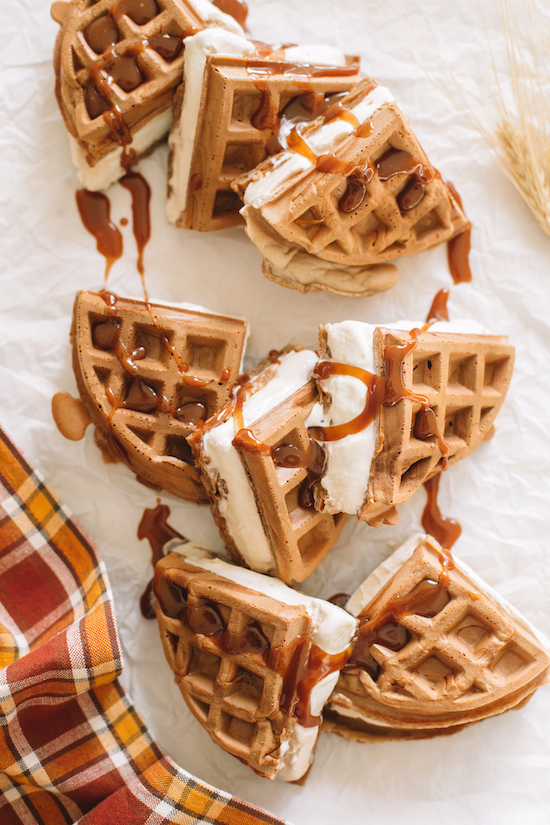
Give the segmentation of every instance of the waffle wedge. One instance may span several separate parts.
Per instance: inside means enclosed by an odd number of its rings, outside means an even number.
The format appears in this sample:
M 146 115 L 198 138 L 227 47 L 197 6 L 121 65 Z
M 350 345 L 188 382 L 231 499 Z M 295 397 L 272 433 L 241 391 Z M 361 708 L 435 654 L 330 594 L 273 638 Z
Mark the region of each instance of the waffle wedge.
M 410 126 L 388 90 L 365 78 L 343 100 L 315 122 L 296 129 L 287 140 L 287 148 L 232 184 L 247 205 L 240 211 L 246 222 L 246 231 L 264 257 L 263 272 L 270 279 L 303 292 L 321 289 L 348 296 L 364 296 L 393 286 L 396 279 L 395 268 L 388 266 L 389 261 L 430 248 L 467 230 L 469 225 L 459 203 L 428 160 Z
M 331 698 L 331 729 L 351 739 L 369 739 L 372 733 L 428 736 L 438 732 L 448 732 L 519 706 L 541 685 L 550 680 L 550 659 L 546 643 L 520 614 L 456 557 L 453 566 L 442 574 L 442 549 L 434 539 L 426 534 L 410 537 L 386 562 L 376 569 L 348 602 L 347 609 L 359 618 L 359 630 L 353 653 Z
M 241 27 L 230 17 L 222 13 L 206 0 L 100 0 L 92 4 L 87 0 L 73 0 L 66 3 L 55 2 L 52 7 L 52 14 L 61 27 L 57 38 L 54 57 L 57 99 L 70 137 L 71 153 L 83 186 L 92 190 L 106 188 L 124 174 L 125 169 L 136 157 L 144 154 L 169 133 L 172 121 L 172 99 L 176 89 L 182 83 L 184 39 L 208 25 L 219 25 L 241 34 Z
M 198 311 L 119 298 L 107 293 L 80 292 L 76 299 L 72 326 L 73 366 L 80 395 L 95 425 L 98 438 L 143 481 L 191 501 L 204 502 L 207 498 L 186 439 L 198 422 L 216 413 L 226 402 L 239 372 L 247 330 L 247 324 L 239 319 Z
M 338 672 L 349 656 L 357 621 L 340 608 L 294 591 L 276 580 L 230 564 L 189 543 L 170 542 L 168 549 L 175 549 L 157 564 L 155 575 L 155 593 L 157 597 L 157 617 L 165 653 L 187 705 L 215 743 L 263 776 L 294 781 L 304 776 L 310 766 L 319 731 L 323 706 L 336 683 Z
M 349 91 L 359 80 L 358 63 L 332 46 L 317 46 L 281 48 L 257 44 L 224 32 L 207 30 L 187 40 L 184 66 L 185 94 L 177 103 L 173 129 L 169 137 L 170 155 L 167 214 L 170 221 L 185 228 L 208 231 L 226 228 L 244 222 L 239 212 L 244 203 L 231 188 L 232 180 L 253 169 L 278 148 L 277 138 L 283 114 L 289 103 L 298 97 L 303 100 L 302 117 L 309 111 L 322 110 L 325 96 Z
M 441 322 L 414 329 L 406 321 L 391 327 L 376 327 L 358 322 L 349 322 L 321 327 L 320 350 L 321 363 L 315 368 L 325 404 L 317 406 L 307 422 L 308 427 L 322 424 L 317 433 L 327 453 L 326 470 L 316 490 L 317 506 L 324 511 L 354 513 L 371 525 L 398 520 L 395 507 L 409 498 L 426 481 L 444 468 L 456 464 L 492 435 L 494 420 L 504 400 L 512 375 L 514 351 L 505 337 L 485 335 L 475 323 L 458 321 L 453 324 Z
M 304 350 L 299 352 L 291 351 L 259 373 L 252 381 L 241 386 L 241 400 L 234 398 L 217 419 L 197 429 L 189 441 L 202 472 L 203 483 L 211 499 L 212 511 L 227 549 L 232 559 L 259 572 L 274 574 L 287 583 L 304 580 L 318 565 L 337 541 L 347 517 L 342 514 L 319 513 L 315 508 L 310 488 L 322 467 L 324 456 L 307 434 L 305 422 L 318 395 L 310 374 L 316 359 L 314 353 Z

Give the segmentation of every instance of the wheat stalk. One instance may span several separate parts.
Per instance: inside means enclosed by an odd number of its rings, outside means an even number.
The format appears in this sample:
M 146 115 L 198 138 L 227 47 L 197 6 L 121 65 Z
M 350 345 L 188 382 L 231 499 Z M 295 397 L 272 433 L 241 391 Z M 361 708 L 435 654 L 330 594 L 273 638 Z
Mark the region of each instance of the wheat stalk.
M 457 72 L 431 47 L 438 71 L 434 74 L 423 67 L 431 81 L 435 83 L 469 121 L 491 147 L 501 168 L 522 196 L 543 231 L 550 236 L 550 60 L 550 25 L 547 18 L 532 0 L 512 0 L 496 0 L 505 42 L 506 59 L 505 76 L 510 82 L 510 93 L 506 91 L 500 79 L 502 69 L 492 47 L 488 29 L 484 22 L 493 77 L 478 75 L 478 80 L 483 89 L 482 95 L 469 91 L 457 78 Z M 413 52 L 406 48 L 418 63 L 417 49 Z M 480 14 L 484 18 L 480 0 Z M 414 32 L 414 22 L 409 29 Z

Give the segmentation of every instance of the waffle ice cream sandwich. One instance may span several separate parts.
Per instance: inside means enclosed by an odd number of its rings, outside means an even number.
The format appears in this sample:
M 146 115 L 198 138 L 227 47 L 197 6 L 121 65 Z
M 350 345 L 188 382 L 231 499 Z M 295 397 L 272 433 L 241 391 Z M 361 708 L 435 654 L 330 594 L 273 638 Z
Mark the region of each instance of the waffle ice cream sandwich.
M 287 587 L 279 581 L 227 563 L 193 544 L 174 541 L 167 544 L 168 555 L 157 564 L 155 576 L 159 628 L 166 656 L 187 705 L 214 742 L 249 766 L 261 776 L 296 781 L 305 775 L 310 766 L 319 732 L 323 708 L 351 651 L 350 645 L 356 630 L 356 620 L 340 608 Z
M 323 468 L 324 455 L 307 434 L 305 422 L 318 396 L 311 374 L 317 358 L 314 352 L 304 350 L 287 352 L 241 385 L 238 392 L 219 415 L 197 429 L 189 441 L 202 472 L 203 483 L 210 497 L 214 516 L 227 549 L 232 559 L 258 572 L 274 574 L 287 583 L 304 580 L 323 559 L 338 539 L 347 517 L 341 514 L 320 513 L 314 507 L 310 492 L 312 481 Z
M 80 292 L 76 298 L 72 327 L 73 365 L 79 392 L 95 426 L 98 440 L 132 469 L 141 480 L 190 501 L 205 502 L 207 498 L 186 439 L 198 422 L 206 419 L 222 408 L 240 371 L 247 332 L 247 322 L 239 319 L 175 305 L 146 304 L 140 301 L 120 298 L 108 293 Z
M 306 423 L 310 433 L 321 440 L 327 456 L 326 469 L 315 490 L 317 507 L 322 511 L 354 513 L 371 525 L 399 520 L 394 507 L 412 496 L 423 483 L 441 470 L 458 462 L 492 434 L 494 420 L 503 402 L 511 379 L 515 349 L 508 345 L 506 337 L 486 335 L 478 324 L 472 321 L 438 322 L 422 326 L 407 322 L 376 326 L 356 321 L 321 326 L 319 351 L 321 360 L 315 370 L 323 401 L 315 406 Z
M 232 184 L 246 205 L 240 212 L 245 217 L 247 233 L 264 257 L 263 272 L 270 279 L 303 292 L 322 289 L 344 296 L 364 296 L 392 287 L 396 280 L 397 272 L 388 262 L 400 257 L 427 249 L 468 229 L 469 224 L 457 200 L 430 163 L 389 90 L 365 78 L 343 100 L 331 107 L 314 123 L 297 126 L 287 138 L 284 150 Z
M 184 59 L 184 94 L 178 97 L 174 125 L 169 138 L 170 154 L 167 214 L 170 221 L 185 228 L 206 231 L 221 229 L 243 223 L 239 211 L 244 204 L 231 187 L 232 180 L 255 167 L 280 148 L 277 140 L 284 111 L 292 100 L 299 97 L 305 105 L 296 108 L 304 118 L 308 109 L 312 112 L 323 109 L 325 96 L 349 91 L 359 80 L 358 64 L 335 47 L 323 45 L 280 47 L 256 43 L 219 29 L 207 29 L 187 40 Z
M 359 630 L 353 653 L 331 698 L 329 728 L 350 739 L 368 740 L 373 733 L 391 735 L 395 733 L 419 737 L 448 732 L 519 706 L 540 686 L 550 680 L 549 644 L 518 612 L 459 559 L 442 575 L 443 551 L 435 539 L 426 535 L 417 535 L 410 538 L 370 575 L 348 602 L 345 608 L 359 619 Z
M 100 0 L 92 4 L 87 0 L 53 3 L 52 16 L 61 25 L 55 49 L 56 96 L 69 134 L 72 157 L 83 185 L 90 190 L 104 189 L 121 177 L 134 158 L 144 154 L 169 133 L 172 122 L 172 99 L 176 89 L 182 83 L 184 43 L 187 37 L 209 26 L 221 27 L 241 35 L 243 31 L 232 17 L 219 11 L 209 0 Z

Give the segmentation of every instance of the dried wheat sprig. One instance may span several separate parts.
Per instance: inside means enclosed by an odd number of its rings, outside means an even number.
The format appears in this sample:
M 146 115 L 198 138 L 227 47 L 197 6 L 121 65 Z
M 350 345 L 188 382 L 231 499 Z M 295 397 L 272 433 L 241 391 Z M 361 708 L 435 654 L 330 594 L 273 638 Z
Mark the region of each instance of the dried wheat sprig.
M 483 90 L 482 94 L 469 91 L 458 81 L 456 73 L 435 49 L 431 48 L 438 70 L 435 76 L 422 65 L 428 76 L 453 103 L 491 147 L 500 166 L 524 199 L 544 232 L 550 236 L 550 61 L 550 25 L 531 0 L 514 0 L 513 9 L 510 0 L 496 0 L 505 41 L 507 68 L 506 74 L 511 84 L 511 95 L 507 95 L 499 79 L 499 66 L 481 7 L 493 77 L 477 77 Z M 418 63 L 418 56 L 416 48 L 412 55 Z M 414 32 L 414 23 L 409 29 Z

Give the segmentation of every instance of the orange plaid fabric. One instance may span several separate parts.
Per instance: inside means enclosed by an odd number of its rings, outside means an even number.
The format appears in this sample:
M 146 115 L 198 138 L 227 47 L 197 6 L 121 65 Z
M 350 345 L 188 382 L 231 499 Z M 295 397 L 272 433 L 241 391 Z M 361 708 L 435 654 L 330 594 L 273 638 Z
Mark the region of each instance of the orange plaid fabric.
M 123 665 L 107 573 L 95 547 L 54 494 L 0 429 L 0 822 L 4 825 L 64 825 L 78 821 L 82 825 L 161 825 L 165 823 L 219 823 L 223 825 L 281 825 L 283 820 L 218 790 L 191 776 L 162 754 L 117 679 Z

